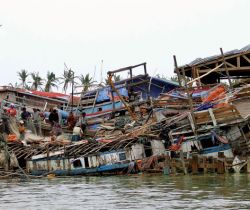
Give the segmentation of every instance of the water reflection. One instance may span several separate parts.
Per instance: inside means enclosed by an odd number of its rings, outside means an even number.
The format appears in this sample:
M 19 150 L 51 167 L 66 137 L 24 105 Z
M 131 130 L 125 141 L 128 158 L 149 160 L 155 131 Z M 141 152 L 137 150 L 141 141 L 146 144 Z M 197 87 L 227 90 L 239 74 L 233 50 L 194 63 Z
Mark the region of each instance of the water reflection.
M 83 177 L 44 179 L 38 179 L 27 182 L 16 180 L 2 180 L 0 187 L 0 195 L 1 209 L 184 209 L 220 209 L 224 208 L 233 209 L 239 208 L 250 209 L 250 175 L 244 174 L 234 174 L 232 175 L 211 175 L 189 176 L 138 175 L 132 176 Z

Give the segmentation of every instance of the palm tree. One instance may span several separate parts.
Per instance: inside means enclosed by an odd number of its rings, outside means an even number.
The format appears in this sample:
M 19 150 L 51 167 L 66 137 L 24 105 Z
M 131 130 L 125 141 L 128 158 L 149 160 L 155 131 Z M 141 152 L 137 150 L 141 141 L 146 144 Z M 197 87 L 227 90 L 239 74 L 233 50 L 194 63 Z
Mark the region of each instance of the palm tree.
M 25 88 L 26 84 L 27 77 L 29 76 L 29 73 L 24 69 L 19 72 L 17 72 L 19 79 L 20 80 L 21 80 L 22 89 L 23 88 Z
M 64 70 L 63 76 L 59 78 L 59 79 L 63 81 L 61 84 L 63 83 L 64 85 L 63 84 L 63 89 L 65 92 L 65 94 L 68 88 L 68 85 L 72 82 L 74 78 L 74 74 L 72 70 L 70 69 L 68 70 Z
M 33 90 L 37 90 L 43 83 L 42 81 L 44 80 L 39 76 L 39 72 L 34 72 L 32 73 L 31 74 L 31 75 L 33 82 L 31 86 L 32 91 Z
M 120 75 L 114 75 L 114 81 L 117 82 L 121 81 Z
M 115 73 L 113 77 L 114 81 L 114 82 L 118 82 L 122 80 L 121 79 L 120 75 L 115 75 Z M 108 85 L 109 85 L 108 79 L 105 79 L 105 84 Z
M 81 74 L 78 78 L 80 81 L 80 83 L 83 87 L 83 91 L 87 91 L 89 88 L 95 81 L 94 82 L 92 77 L 90 77 L 89 73 L 85 75 L 85 76 Z
M 48 71 L 47 74 L 47 76 L 46 81 L 47 79 L 44 90 L 46 92 L 50 92 L 53 86 L 54 87 L 58 87 L 56 84 L 57 81 L 58 83 L 58 80 L 53 72 Z

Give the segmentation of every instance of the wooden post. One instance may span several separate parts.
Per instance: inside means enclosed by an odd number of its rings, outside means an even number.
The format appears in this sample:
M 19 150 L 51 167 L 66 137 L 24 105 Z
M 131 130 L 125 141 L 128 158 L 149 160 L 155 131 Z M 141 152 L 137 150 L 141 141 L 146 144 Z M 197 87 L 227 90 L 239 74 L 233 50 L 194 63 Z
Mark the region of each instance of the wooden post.
M 191 96 L 189 92 L 189 88 L 188 87 L 186 78 L 184 69 L 182 67 L 182 74 L 184 79 L 186 92 L 187 92 L 189 105 L 190 106 L 190 110 L 191 114 L 195 129 L 196 129 L 197 125 L 196 127 L 196 123 L 193 109 L 193 104 Z M 196 132 L 194 132 L 195 134 L 196 136 Z
M 212 172 L 215 173 L 217 165 L 216 167 L 217 160 L 213 157 L 212 158 Z
M 212 109 L 210 108 L 209 107 L 208 111 L 213 123 L 213 126 L 217 126 L 217 122 Z
M 217 173 L 220 174 L 224 174 L 225 172 L 224 161 L 225 155 L 224 157 L 224 152 L 218 152 L 218 156 L 217 169 Z
M 205 157 L 203 157 L 203 171 L 205 175 L 207 172 L 207 158 Z
M 192 158 L 191 162 L 192 168 L 192 174 L 197 174 L 198 172 L 198 155 L 196 154 L 192 154 Z
M 171 159 L 171 173 L 175 175 L 176 173 L 176 163 L 175 159 Z
M 143 64 L 144 70 L 144 74 L 147 75 L 146 63 Z
M 221 47 L 220 49 L 223 61 L 227 76 L 229 83 L 230 88 L 232 88 L 232 82 L 231 82 L 229 73 L 227 67 L 225 60 L 224 53 L 223 54 L 223 50 Z
M 48 144 L 46 149 L 47 157 L 47 169 L 49 173 L 50 170 L 50 166 L 49 153 L 49 146 Z
M 247 173 L 250 173 L 250 156 L 248 156 L 247 159 Z
M 177 74 L 179 84 L 180 88 L 182 86 L 181 83 L 181 77 L 179 69 L 177 63 L 176 57 L 174 54 L 173 56 L 175 68 L 175 70 Z
M 180 158 L 182 165 L 183 171 L 185 175 L 187 174 L 187 170 L 185 166 L 184 156 L 183 155 L 183 151 L 180 151 Z

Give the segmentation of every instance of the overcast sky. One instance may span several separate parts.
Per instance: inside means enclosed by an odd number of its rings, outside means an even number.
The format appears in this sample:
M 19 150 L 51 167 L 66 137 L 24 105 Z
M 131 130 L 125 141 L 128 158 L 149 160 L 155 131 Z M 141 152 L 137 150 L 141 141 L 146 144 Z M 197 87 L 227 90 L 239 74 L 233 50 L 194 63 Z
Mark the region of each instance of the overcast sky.
M 101 60 L 103 60 L 103 73 L 106 77 L 107 71 L 144 62 L 147 62 L 148 71 L 152 76 L 158 74 L 170 77 L 173 73 L 173 54 L 177 56 L 178 65 L 188 63 L 198 57 L 204 57 L 220 53 L 218 48 L 223 47 L 224 51 L 241 48 L 250 43 L 249 11 L 250 7 L 250 0 L 244 0 L 162 0 L 66 0 L 0 0 L 0 44 L 0 66 L 1 72 L 0 85 L 18 82 L 17 72 L 24 68 L 30 72 L 39 71 L 44 78 L 48 70 L 55 72 L 57 76 L 61 76 L 64 68 L 64 62 L 78 74 L 90 73 L 92 77 L 96 66 L 95 80 L 100 80 L 101 70 Z M 138 69 L 138 73 L 143 72 Z

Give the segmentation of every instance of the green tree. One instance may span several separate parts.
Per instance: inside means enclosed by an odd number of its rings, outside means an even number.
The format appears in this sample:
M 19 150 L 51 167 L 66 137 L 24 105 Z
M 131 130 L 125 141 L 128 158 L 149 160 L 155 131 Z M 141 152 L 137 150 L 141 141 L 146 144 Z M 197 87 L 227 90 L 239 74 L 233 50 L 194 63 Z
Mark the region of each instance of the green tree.
M 32 90 L 36 90 L 40 87 L 42 87 L 40 86 L 44 83 L 42 81 L 44 80 L 39 76 L 39 72 L 33 72 L 32 74 L 31 72 L 32 81 L 33 79 L 31 87 Z
M 20 80 L 21 80 L 22 89 L 23 88 L 25 88 L 26 84 L 27 86 L 26 81 L 29 75 L 29 73 L 24 69 L 19 72 L 17 72 L 19 79 Z
M 74 72 L 70 70 L 64 70 L 63 76 L 58 79 L 62 80 L 61 84 L 63 84 L 63 89 L 66 94 L 66 92 L 70 83 L 73 81 L 74 77 Z
M 97 81 L 93 81 L 93 79 L 94 78 L 90 77 L 89 73 L 84 76 L 82 73 L 78 78 L 80 82 L 80 86 L 81 84 L 83 87 L 83 91 L 87 91 L 91 85 L 95 82 Z
M 122 80 L 121 79 L 120 75 L 116 75 L 114 74 L 113 78 L 114 82 L 118 82 Z M 109 79 L 105 79 L 105 84 L 108 85 L 109 85 L 108 80 Z
M 174 82 L 178 82 L 178 76 L 172 76 L 171 75 L 170 80 Z
M 56 78 L 55 74 L 52 72 L 48 71 L 47 74 L 46 82 L 44 90 L 46 92 L 50 92 L 53 87 L 58 87 L 56 83 L 58 82 L 58 78 Z

